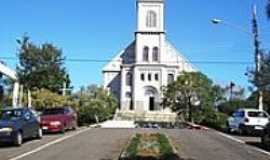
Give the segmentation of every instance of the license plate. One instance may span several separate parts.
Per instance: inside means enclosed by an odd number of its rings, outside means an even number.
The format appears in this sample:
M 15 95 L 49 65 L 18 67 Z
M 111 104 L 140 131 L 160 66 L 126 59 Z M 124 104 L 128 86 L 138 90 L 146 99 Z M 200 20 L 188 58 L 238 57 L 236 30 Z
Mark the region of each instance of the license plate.
M 263 127 L 259 126 L 255 126 L 255 130 L 263 130 Z
M 42 127 L 43 130 L 48 130 L 48 127 Z

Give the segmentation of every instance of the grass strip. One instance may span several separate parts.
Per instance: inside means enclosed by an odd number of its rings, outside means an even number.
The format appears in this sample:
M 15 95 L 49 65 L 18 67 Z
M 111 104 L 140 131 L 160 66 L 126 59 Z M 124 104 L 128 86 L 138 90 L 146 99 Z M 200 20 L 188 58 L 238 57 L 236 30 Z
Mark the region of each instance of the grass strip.
M 135 137 L 132 138 L 130 143 L 126 151 L 127 151 L 127 156 L 131 158 L 135 158 L 137 156 L 137 152 L 138 146 L 140 142 L 141 136 L 141 134 L 136 134 Z

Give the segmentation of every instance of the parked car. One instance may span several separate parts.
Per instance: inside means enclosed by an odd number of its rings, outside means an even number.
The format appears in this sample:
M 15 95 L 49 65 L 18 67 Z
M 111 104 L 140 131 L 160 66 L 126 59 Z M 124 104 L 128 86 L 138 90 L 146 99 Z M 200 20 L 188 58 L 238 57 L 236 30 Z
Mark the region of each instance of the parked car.
M 77 127 L 77 115 L 75 111 L 70 107 L 61 107 L 63 108 L 59 108 L 45 109 L 42 113 L 41 120 L 42 128 L 44 132 L 60 132 L 64 133 L 66 130 L 71 129 L 75 130 Z
M 262 132 L 265 127 L 269 122 L 269 116 L 265 111 L 261 111 L 256 109 L 238 109 L 233 113 L 232 117 L 229 118 L 227 122 L 227 128 L 229 132 L 235 131 L 239 133 L 240 134 L 251 134 L 257 132 Z
M 261 141 L 264 147 L 268 149 L 270 149 L 270 123 L 268 123 L 264 129 L 262 134 L 261 137 Z
M 0 142 L 8 143 L 12 143 L 18 146 L 22 145 L 23 141 L 24 140 L 28 138 L 36 138 L 41 139 L 42 137 L 42 131 L 40 123 L 40 119 L 39 117 L 34 110 L 27 108 L 9 108 L 0 111 Z

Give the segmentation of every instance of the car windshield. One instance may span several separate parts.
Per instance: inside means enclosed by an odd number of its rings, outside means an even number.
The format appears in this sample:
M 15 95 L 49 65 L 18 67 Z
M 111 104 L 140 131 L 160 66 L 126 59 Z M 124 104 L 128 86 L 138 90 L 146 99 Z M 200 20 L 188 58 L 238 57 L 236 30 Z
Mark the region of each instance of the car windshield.
M 47 109 L 43 111 L 42 115 L 53 115 L 64 114 L 64 109 L 60 108 L 56 108 L 58 109 Z
M 22 110 L 3 110 L 1 111 L 0 112 L 0 119 L 5 120 L 12 120 L 17 119 L 21 117 L 22 117 L 23 113 L 22 114 Z
M 250 111 L 249 113 L 248 111 L 248 116 L 251 117 L 255 117 L 266 118 L 267 117 L 266 113 L 258 111 Z

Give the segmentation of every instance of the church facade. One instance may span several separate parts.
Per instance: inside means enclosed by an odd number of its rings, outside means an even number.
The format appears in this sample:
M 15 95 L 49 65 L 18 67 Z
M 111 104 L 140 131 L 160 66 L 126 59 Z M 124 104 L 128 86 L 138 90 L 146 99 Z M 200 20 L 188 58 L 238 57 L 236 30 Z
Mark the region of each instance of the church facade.
M 164 18 L 164 0 L 137 0 L 137 30 L 135 33 L 135 40 L 113 58 L 103 69 L 104 88 L 116 95 L 120 103 L 120 107 L 118 113 L 121 116 L 125 116 L 131 118 L 135 116 L 143 118 L 148 116 L 150 120 L 158 116 L 164 117 L 164 115 L 173 116 L 173 113 L 166 109 L 161 104 L 163 96 L 162 93 L 162 87 L 167 85 L 173 81 L 184 72 L 191 72 L 196 71 L 195 69 L 184 56 L 180 54 L 166 38 Z

